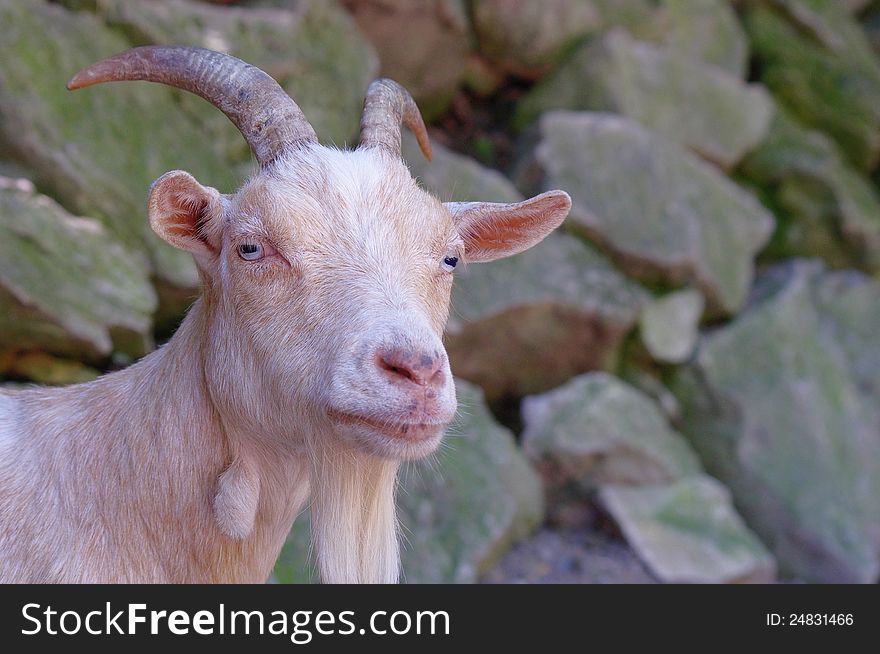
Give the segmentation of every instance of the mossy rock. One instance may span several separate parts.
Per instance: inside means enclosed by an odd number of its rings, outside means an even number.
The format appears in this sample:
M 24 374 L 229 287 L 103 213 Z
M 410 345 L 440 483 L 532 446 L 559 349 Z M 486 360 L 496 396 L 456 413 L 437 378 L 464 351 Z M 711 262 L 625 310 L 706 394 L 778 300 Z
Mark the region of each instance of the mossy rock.
M 29 182 L 0 178 L 0 348 L 39 349 L 88 360 L 102 360 L 116 349 L 136 357 L 153 347 L 150 332 L 152 314 L 156 307 L 156 299 L 145 262 L 116 240 L 106 227 L 96 220 L 71 215 L 51 199 L 35 192 Z
M 621 114 L 638 122 L 657 133 L 696 152 L 724 168 L 732 167 L 764 138 L 772 116 L 773 104 L 765 88 L 745 83 L 737 76 L 723 69 L 693 59 L 681 49 L 636 41 L 623 30 L 613 30 L 601 38 L 586 44 L 550 76 L 540 83 L 522 100 L 517 109 L 516 122 L 521 127 L 533 121 L 546 111 L 556 109 L 601 111 Z M 682 119 L 682 107 L 687 107 L 687 119 Z
M 402 579 L 409 583 L 468 583 L 476 581 L 512 544 L 529 534 L 540 523 L 543 513 L 543 499 L 540 480 L 516 445 L 509 431 L 495 423 L 476 386 L 456 380 L 460 409 L 459 416 L 436 454 L 427 460 L 405 464 L 400 473 L 401 484 L 398 493 L 399 516 L 403 535 L 402 560 Z M 284 583 L 302 583 L 314 580 L 315 565 L 309 558 L 308 516 L 302 516 L 297 521 L 273 573 L 274 580 Z
M 555 111 L 542 116 L 535 160 L 545 174 L 543 188 L 564 188 L 572 195 L 573 207 L 566 224 L 570 230 L 582 234 L 608 251 L 623 270 L 650 283 L 680 284 L 691 283 L 705 295 L 709 309 L 716 313 L 734 314 L 744 303 L 753 277 L 753 260 L 771 235 L 775 219 L 753 195 L 687 151 L 629 119 L 609 114 Z
M 874 583 L 880 574 L 880 408 L 880 348 L 876 336 L 880 327 L 880 285 L 861 274 L 850 271 L 826 272 L 818 261 L 801 261 L 780 265 L 758 279 L 749 307 L 731 323 L 704 336 L 694 362 L 679 372 L 672 387 L 682 405 L 681 429 L 698 450 L 708 471 L 730 486 L 739 510 L 773 552 L 783 572 L 809 582 Z

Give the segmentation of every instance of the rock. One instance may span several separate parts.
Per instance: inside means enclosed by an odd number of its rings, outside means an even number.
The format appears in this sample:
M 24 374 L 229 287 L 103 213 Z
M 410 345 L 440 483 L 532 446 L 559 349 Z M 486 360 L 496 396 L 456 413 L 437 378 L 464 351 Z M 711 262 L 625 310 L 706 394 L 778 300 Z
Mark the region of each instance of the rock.
M 583 233 L 613 253 L 617 262 L 629 273 L 648 279 L 661 279 L 671 283 L 694 282 L 704 293 L 712 310 L 732 314 L 744 303 L 753 275 L 753 258 L 767 241 L 774 223 L 772 216 L 753 196 L 711 167 L 667 140 L 656 136 L 633 121 L 613 115 L 578 112 L 552 112 L 542 116 L 536 158 L 546 174 L 545 188 L 566 188 L 573 198 L 573 209 L 567 221 L 568 228 Z
M 840 267 L 856 265 L 872 270 L 880 270 L 880 197 L 870 182 L 844 160 L 834 143 L 823 134 L 802 126 L 784 110 L 778 110 L 774 117 L 767 139 L 741 163 L 740 170 L 743 176 L 769 192 L 779 215 L 784 217 L 774 238 L 773 250 L 776 256 L 806 255 L 820 256 L 830 264 Z
M 90 359 L 105 358 L 115 348 L 138 357 L 151 347 L 151 315 L 157 304 L 145 264 L 123 246 L 96 220 L 72 216 L 49 198 L 35 192 L 28 181 L 0 178 L 0 344 L 19 349 L 44 349 L 58 354 Z
M 880 318 L 880 307 L 876 302 L 880 294 L 880 288 L 876 282 L 856 273 L 842 271 L 828 274 L 817 287 L 814 300 L 825 318 L 829 337 L 833 339 L 846 357 L 847 366 L 861 394 L 873 401 L 880 393 L 880 344 L 876 337 L 876 327 Z
M 761 74 L 761 79 L 793 114 L 807 125 L 827 132 L 839 145 L 851 163 L 860 169 L 872 169 L 877 162 L 880 151 L 880 66 L 865 54 L 842 52 L 841 48 L 849 47 L 849 41 L 833 49 L 827 49 L 806 36 L 782 16 L 762 5 L 748 9 L 745 22 Z M 841 39 L 831 29 L 824 40 L 837 42 Z
M 641 307 L 648 297 L 646 291 L 617 271 L 606 258 L 575 237 L 564 233 L 555 233 L 533 248 L 512 258 L 471 266 L 457 273 L 447 343 L 453 369 L 457 375 L 478 383 L 492 402 L 548 390 L 583 372 L 613 367 L 625 336 L 635 324 Z
M 651 355 L 655 360 L 666 363 L 682 363 L 688 359 L 697 343 L 699 322 L 704 308 L 704 298 L 698 291 L 688 289 L 671 293 L 647 303 L 640 314 L 639 323 L 642 340 Z
M 410 583 L 466 583 L 476 581 L 512 544 L 526 536 L 540 523 L 543 511 L 543 500 L 540 481 L 516 446 L 511 433 L 494 422 L 478 389 L 462 381 L 456 381 L 461 410 L 456 424 L 437 453 L 428 460 L 409 464 L 401 470 L 401 486 L 398 493 L 402 530 L 406 537 L 402 551 L 403 579 Z M 275 578 L 283 583 L 309 580 L 309 570 L 314 569 L 305 556 L 308 550 L 304 526 L 298 521 L 274 571 Z
M 839 4 L 852 14 L 860 12 L 868 8 L 868 7 L 874 0 L 840 0 Z
M 682 429 L 694 444 L 709 472 L 728 484 L 743 516 L 775 554 L 781 570 L 808 582 L 875 583 L 880 575 L 880 419 L 880 347 L 875 336 L 880 328 L 880 285 L 856 272 L 826 273 L 819 262 L 797 261 L 773 269 L 757 281 L 751 304 L 735 321 L 703 337 L 696 359 L 678 375 L 672 387 L 682 404 Z
M 726 70 L 742 80 L 746 75 L 748 63 L 748 39 L 733 8 L 727 0 L 661 0 L 662 15 L 665 19 L 664 42 L 695 60 L 715 65 Z
M 624 381 L 649 397 L 657 406 L 670 423 L 676 424 L 680 415 L 680 406 L 677 398 L 664 384 L 656 368 L 639 360 L 638 356 L 629 356 L 624 362 L 617 374 Z
M 591 0 L 602 20 L 602 25 L 606 30 L 616 26 L 621 27 L 637 38 L 651 40 L 660 38 L 665 31 L 662 16 L 658 16 L 657 0 Z
M 769 583 L 775 579 L 775 564 L 772 556 L 756 537 L 751 533 L 733 507 L 729 491 L 711 477 L 700 475 L 686 478 L 668 485 L 636 487 L 606 486 L 600 490 L 601 500 L 620 527 L 629 543 L 655 576 L 665 583 L 739 583 L 744 582 Z
M 0 349 L 0 376 L 5 376 L 15 361 L 16 357 L 16 352 L 10 348 Z
M 197 285 L 197 275 L 190 255 L 172 249 L 152 234 L 147 224 L 145 206 L 146 192 L 154 179 L 171 168 L 186 168 L 210 184 L 232 187 L 233 179 L 193 123 L 178 110 L 171 91 L 148 84 L 119 85 L 74 93 L 66 92 L 65 83 L 79 68 L 129 47 L 128 43 L 87 13 L 71 13 L 56 5 L 15 0 L 0 0 L 0 21 L 4 26 L 4 38 L 0 40 L 0 148 L 26 169 L 39 188 L 48 191 L 73 213 L 100 217 L 114 235 L 137 254 L 146 250 L 157 274 L 168 283 L 192 289 Z M 120 144 L 120 136 L 125 134 L 126 144 Z
M 457 271 L 446 341 L 455 374 L 480 385 L 490 402 L 545 391 L 584 371 L 611 367 L 623 338 L 635 324 L 639 310 L 648 295 L 639 285 L 623 277 L 603 255 L 577 238 L 559 231 L 534 248 L 511 258 L 467 267 Z M 523 199 L 512 183 L 496 171 L 484 167 L 473 160 L 434 144 L 434 160 L 426 163 L 412 137 L 404 137 L 403 152 L 415 177 L 430 191 L 445 201 L 480 201 L 515 202 Z
M 293 2 L 266 2 L 263 7 L 214 7 L 189 0 L 164 0 L 144 3 L 139 0 L 103 0 L 99 5 L 99 15 L 108 25 L 124 31 L 136 45 L 185 43 L 226 52 L 261 68 L 274 77 L 295 100 L 312 124 L 322 141 L 344 144 L 356 137 L 366 88 L 378 71 L 378 59 L 373 49 L 360 34 L 352 18 L 334 3 L 321 0 L 297 0 Z M 248 158 L 247 146 L 221 113 L 200 99 L 186 97 L 186 108 L 215 135 L 228 138 L 223 150 Z
M 544 527 L 535 534 L 513 548 L 481 581 L 485 583 L 507 584 L 657 584 L 657 579 L 651 575 L 632 550 L 618 538 L 581 527 L 560 529 Z
M 652 32 L 651 25 L 656 19 L 656 9 L 644 0 L 482 0 L 473 4 L 473 21 L 480 54 L 506 73 L 534 79 L 539 77 L 554 66 L 580 41 L 615 25 L 621 25 L 636 33 L 643 34 Z
M 13 161 L 3 160 L 0 154 L 0 178 L 6 178 L 0 183 L 8 187 L 11 182 L 22 186 L 25 190 L 33 188 L 32 172 L 17 163 Z
M 765 135 L 772 115 L 772 103 L 766 90 L 756 85 L 747 85 L 734 75 L 720 68 L 695 61 L 676 49 L 634 41 L 624 30 L 614 30 L 601 39 L 584 46 L 552 75 L 540 83 L 521 101 L 515 118 L 519 125 L 525 125 L 549 109 L 608 111 L 629 117 L 669 139 L 689 148 L 722 167 L 729 168 L 738 162 L 746 152 L 758 145 Z M 688 120 L 682 120 L 682 107 L 688 107 Z
M 99 372 L 78 362 L 54 357 L 42 352 L 29 352 L 16 357 L 6 369 L 5 373 L 16 377 L 25 378 L 40 384 L 61 385 L 91 381 L 99 376 Z
M 862 26 L 865 32 L 870 45 L 875 53 L 880 53 L 880 6 L 874 6 L 870 7 L 862 19 Z
M 164 42 L 179 40 L 217 47 L 237 43 L 234 52 L 246 55 L 261 50 L 270 71 L 290 81 L 299 102 L 315 116 L 318 127 L 334 138 L 353 132 L 368 77 L 372 75 L 375 60 L 368 47 L 359 40 L 345 14 L 321 2 L 301 3 L 299 11 L 248 12 L 249 18 L 236 18 L 242 10 L 173 1 L 138 3 L 115 0 L 100 3 L 101 10 L 117 29 L 110 29 L 92 13 L 68 11 L 58 5 L 17 0 L 0 0 L 0 21 L 5 27 L 0 46 L 0 150 L 27 169 L 38 187 L 47 191 L 73 213 L 98 217 L 110 228 L 112 234 L 136 253 L 145 252 L 162 288 L 182 289 L 189 298 L 199 281 L 191 256 L 166 245 L 151 232 L 146 221 L 145 200 L 151 182 L 168 170 L 183 169 L 225 193 L 235 189 L 251 164 L 245 143 L 232 125 L 218 111 L 200 99 L 159 85 L 141 83 L 117 84 L 68 93 L 65 83 L 79 68 L 152 38 Z M 119 33 L 126 32 L 134 41 L 123 39 Z M 341 91 L 327 92 L 337 84 Z
M 836 0 L 767 0 L 768 4 L 777 8 L 803 33 L 829 50 L 863 67 L 875 77 L 880 77 L 880 63 L 875 56 L 865 33 L 862 28 L 852 15 L 853 11 L 846 1 Z
M 542 395 L 527 397 L 523 403 L 524 432 L 522 438 L 524 450 L 541 472 L 550 489 L 564 493 L 571 491 L 582 497 L 600 484 L 623 484 L 636 485 L 664 483 L 700 472 L 700 464 L 683 437 L 670 428 L 664 415 L 648 396 L 611 375 L 599 372 L 578 376 L 562 386 Z
M 404 482 L 399 495 L 401 523 L 410 543 L 403 551 L 403 565 L 406 581 L 415 583 L 471 582 L 484 572 L 514 543 L 533 531 L 540 522 L 543 512 L 543 499 L 540 480 L 516 445 L 510 432 L 496 424 L 485 406 L 481 391 L 465 382 L 456 381 L 460 410 L 458 421 L 446 438 L 446 443 L 431 460 L 415 464 L 403 472 Z
M 425 118 L 430 120 L 444 111 L 467 77 L 469 61 L 475 48 L 465 0 L 343 0 L 342 4 L 350 11 L 361 30 L 377 50 L 381 64 L 381 74 L 396 80 L 409 90 L 418 103 Z
M 548 1 L 528 0 L 487 0 L 473 4 L 474 27 L 478 40 L 480 53 L 503 70 L 525 77 L 536 78 L 557 63 L 567 49 L 578 40 L 595 33 L 602 28 L 602 18 L 594 3 L 582 0 L 552 0 Z
M 514 185 L 503 175 L 499 172 L 483 166 L 471 158 L 454 152 L 437 143 L 432 143 L 433 157 L 430 162 L 424 158 L 414 137 L 407 131 L 402 138 L 402 153 L 413 175 L 417 178 L 420 184 L 443 201 L 464 201 L 517 202 L 524 199 Z
M 778 228 L 762 257 L 768 262 L 797 256 L 819 257 L 831 266 L 839 268 L 856 267 L 867 267 L 863 258 L 857 254 L 857 248 L 852 247 L 842 238 L 834 200 L 825 183 L 811 184 L 808 178 L 801 177 L 786 177 L 775 186 L 763 191 L 765 197 L 771 202 L 777 217 Z

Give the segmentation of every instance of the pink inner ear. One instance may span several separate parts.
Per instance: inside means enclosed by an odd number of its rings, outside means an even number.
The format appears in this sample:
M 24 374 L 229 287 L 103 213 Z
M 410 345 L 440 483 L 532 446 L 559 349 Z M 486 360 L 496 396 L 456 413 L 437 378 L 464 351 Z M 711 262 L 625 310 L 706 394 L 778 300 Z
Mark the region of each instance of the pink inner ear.
M 151 191 L 150 210 L 150 220 L 155 231 L 163 238 L 176 247 L 197 253 L 217 252 L 204 232 L 210 219 L 212 193 L 217 194 L 213 190 L 203 187 L 186 173 L 176 172 L 167 174 L 158 180 Z
M 192 216 L 190 214 L 180 210 L 176 210 L 168 214 L 168 221 L 165 228 L 166 233 L 170 235 L 191 238 L 195 237 L 195 227 L 191 221 Z
M 465 239 L 473 244 L 476 248 L 490 250 L 506 247 L 511 244 L 530 239 L 536 225 L 540 223 L 543 213 L 501 211 L 503 212 L 488 215 L 469 226 Z
M 170 236 L 177 236 L 186 238 L 188 237 L 192 237 L 192 231 L 188 225 L 178 225 L 176 226 L 170 226 L 166 228 L 166 233 Z
M 170 209 L 166 215 L 165 232 L 170 236 L 177 236 L 187 238 L 197 238 L 198 223 L 203 219 L 202 215 L 205 207 L 204 202 L 200 202 L 185 192 L 171 192 L 170 197 Z
M 562 223 L 570 208 L 570 200 L 566 193 L 551 191 L 520 203 L 508 204 L 480 203 L 467 208 L 461 235 L 465 241 L 467 258 L 474 262 L 491 260 L 520 252 L 536 244 Z

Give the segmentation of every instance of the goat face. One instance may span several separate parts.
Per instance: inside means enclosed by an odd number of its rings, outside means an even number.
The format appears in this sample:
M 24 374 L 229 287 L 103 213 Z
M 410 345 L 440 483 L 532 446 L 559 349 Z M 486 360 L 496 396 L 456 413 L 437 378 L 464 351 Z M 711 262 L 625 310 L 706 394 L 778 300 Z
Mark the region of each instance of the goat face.
M 166 174 L 154 184 L 149 201 L 151 224 L 161 237 L 194 253 L 206 285 L 205 300 L 212 308 L 210 350 L 206 354 L 208 382 L 219 409 L 265 438 L 282 438 L 309 417 L 316 430 L 346 439 L 371 454 L 392 458 L 415 458 L 433 452 L 456 409 L 453 381 L 441 336 L 447 318 L 454 273 L 459 262 L 485 261 L 520 251 L 540 240 L 566 216 L 570 202 L 563 192 L 551 192 L 520 204 L 443 203 L 419 188 L 402 162 L 378 147 L 343 152 L 315 145 L 292 152 L 255 175 L 235 196 L 224 197 L 180 171 Z
M 370 454 L 395 459 L 422 457 L 435 449 L 456 408 L 454 385 L 441 337 L 448 313 L 454 270 L 459 263 L 487 261 L 519 252 L 537 243 L 564 220 L 571 201 L 562 191 L 552 191 L 518 204 L 442 203 L 419 188 L 400 158 L 400 122 L 414 130 L 426 155 L 431 156 L 425 129 L 411 96 L 390 80 L 376 80 L 368 91 L 363 118 L 361 146 L 352 152 L 322 147 L 297 106 L 266 74 L 229 56 L 193 48 L 147 47 L 126 52 L 82 71 L 68 84 L 72 88 L 118 79 L 146 79 L 185 88 L 213 102 L 233 120 L 248 141 L 262 168 L 234 195 L 225 197 L 182 171 L 169 172 L 154 183 L 149 198 L 149 220 L 155 232 L 171 244 L 194 253 L 204 284 L 203 300 L 207 308 L 205 374 L 216 408 L 242 432 L 297 448 L 297 434 L 339 438 Z

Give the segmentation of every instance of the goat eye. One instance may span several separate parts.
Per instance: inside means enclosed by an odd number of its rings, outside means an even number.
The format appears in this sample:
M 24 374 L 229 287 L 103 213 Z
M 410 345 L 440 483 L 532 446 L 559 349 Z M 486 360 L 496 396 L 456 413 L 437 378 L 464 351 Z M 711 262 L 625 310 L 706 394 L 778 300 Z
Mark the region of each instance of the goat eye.
M 458 262 L 458 257 L 452 256 L 446 256 L 443 260 L 441 267 L 448 272 L 452 272 L 456 266 Z
M 238 246 L 238 252 L 241 258 L 248 261 L 254 261 L 263 257 L 263 246 L 257 243 L 243 243 Z

